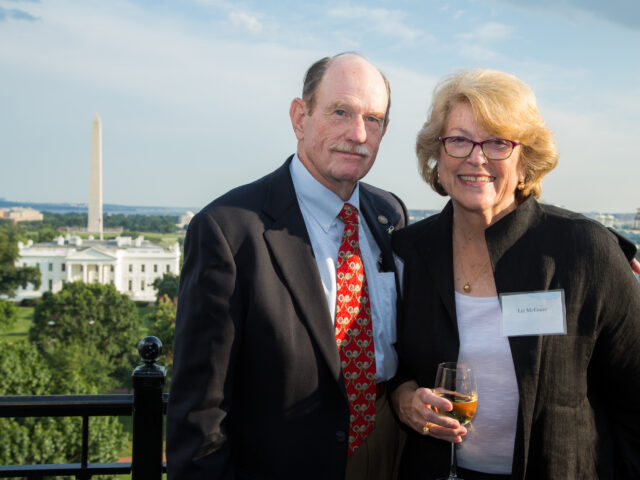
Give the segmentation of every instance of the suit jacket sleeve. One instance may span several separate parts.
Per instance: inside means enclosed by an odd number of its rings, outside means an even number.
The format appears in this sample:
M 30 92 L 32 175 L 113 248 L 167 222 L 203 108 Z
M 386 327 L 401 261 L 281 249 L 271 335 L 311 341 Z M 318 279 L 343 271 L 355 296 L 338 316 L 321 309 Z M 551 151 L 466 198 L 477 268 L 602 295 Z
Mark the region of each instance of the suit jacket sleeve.
M 242 328 L 237 319 L 240 302 L 234 289 L 236 270 L 231 249 L 215 219 L 206 212 L 201 212 L 191 221 L 185 241 L 185 256 L 181 275 L 175 338 L 174 367 L 167 421 L 167 463 L 169 479 L 235 479 L 230 433 L 225 427 L 231 403 L 231 379 L 233 375 L 238 339 Z
M 594 380 L 594 388 L 598 390 L 597 399 L 603 402 L 603 406 L 611 421 L 611 432 L 614 439 L 613 451 L 615 455 L 613 463 L 615 478 L 640 478 L 640 404 L 637 400 L 640 396 L 640 287 L 624 260 L 617 250 L 615 242 L 611 242 L 609 248 L 600 248 L 594 257 L 593 268 L 594 277 L 601 271 L 602 276 L 594 287 L 599 292 L 592 307 L 597 314 L 599 330 L 592 358 L 590 374 Z
M 630 262 L 634 259 L 638 251 L 638 250 L 634 243 L 632 242 L 614 229 L 609 227 L 608 230 L 612 232 L 615 235 L 619 245 L 625 256 Z

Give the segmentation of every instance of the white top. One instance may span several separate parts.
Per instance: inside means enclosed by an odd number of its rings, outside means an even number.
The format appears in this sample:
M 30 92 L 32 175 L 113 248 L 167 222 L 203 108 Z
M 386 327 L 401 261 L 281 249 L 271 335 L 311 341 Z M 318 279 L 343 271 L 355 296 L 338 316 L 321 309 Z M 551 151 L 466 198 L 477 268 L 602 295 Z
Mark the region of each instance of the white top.
M 335 325 L 336 289 L 336 266 L 339 248 L 345 224 L 337 217 L 345 202 L 315 179 L 303 165 L 296 154 L 290 166 L 290 170 L 297 198 L 311 242 L 329 309 Z M 365 273 L 369 288 L 376 363 L 376 380 L 379 382 L 388 380 L 396 373 L 398 363 L 397 355 L 392 345 L 396 342 L 396 286 L 394 272 L 381 273 L 378 269 L 378 262 L 381 252 L 360 210 L 359 201 L 359 184 L 357 184 L 351 197 L 347 202 L 358 208 L 359 227 L 359 244 L 363 259 Z
M 458 445 L 458 465 L 464 468 L 494 474 L 511 474 L 519 402 L 517 382 L 508 338 L 501 336 L 501 312 L 498 297 L 471 297 L 456 292 L 455 297 L 460 343 L 459 362 L 464 362 L 472 366 L 477 383 L 478 403 L 477 413 L 468 428 L 468 433 Z

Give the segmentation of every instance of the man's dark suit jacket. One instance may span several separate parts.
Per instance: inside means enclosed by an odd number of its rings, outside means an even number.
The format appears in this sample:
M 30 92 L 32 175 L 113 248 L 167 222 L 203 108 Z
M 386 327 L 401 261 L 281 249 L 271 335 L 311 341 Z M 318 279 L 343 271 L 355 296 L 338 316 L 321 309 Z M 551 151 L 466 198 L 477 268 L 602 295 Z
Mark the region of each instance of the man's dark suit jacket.
M 613 235 L 597 223 L 577 214 L 538 203 L 530 197 L 515 210 L 487 229 L 485 233 L 498 293 L 564 289 L 567 335 L 525 336 L 509 338 L 519 393 L 519 405 L 512 478 L 529 480 L 578 479 L 640 479 L 640 305 L 640 288 Z M 393 236 L 394 251 L 404 260 L 403 306 L 399 313 L 397 349 L 400 361 L 396 383 L 414 378 L 423 387 L 433 386 L 438 362 L 457 360 L 459 343 L 454 294 L 452 239 L 452 206 L 450 202 L 441 213 L 403 229 Z M 401 479 L 432 479 L 447 474 L 450 453 L 448 443 L 412 432 L 408 436 L 401 462 Z
M 186 238 L 184 263 L 181 275 L 176 329 L 173 377 L 167 419 L 167 461 L 169 478 L 173 480 L 216 479 L 316 479 L 320 480 L 343 479 L 346 465 L 349 410 L 334 335 L 334 329 L 307 231 L 296 198 L 289 170 L 290 158 L 281 168 L 254 183 L 235 189 L 208 205 L 191 221 Z M 390 242 L 390 227 L 399 228 L 406 223 L 406 208 L 391 194 L 360 182 L 360 209 L 381 249 L 383 266 L 389 271 L 395 271 Z M 387 224 L 380 224 L 379 215 L 389 220 Z

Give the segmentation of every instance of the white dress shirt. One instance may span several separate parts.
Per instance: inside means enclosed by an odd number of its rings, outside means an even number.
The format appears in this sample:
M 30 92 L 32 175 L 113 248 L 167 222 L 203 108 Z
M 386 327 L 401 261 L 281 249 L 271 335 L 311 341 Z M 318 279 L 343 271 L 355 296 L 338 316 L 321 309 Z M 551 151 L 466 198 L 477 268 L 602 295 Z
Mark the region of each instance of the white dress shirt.
M 291 162 L 290 170 L 297 198 L 311 242 L 324 290 L 328 306 L 335 326 L 336 292 L 336 262 L 345 224 L 337 217 L 345 202 L 333 192 L 317 181 L 301 162 L 296 154 Z M 378 263 L 381 252 L 360 210 L 359 199 L 359 184 L 357 184 L 351 197 L 347 202 L 358 208 L 359 228 L 359 244 L 363 259 L 365 273 L 369 287 L 376 363 L 376 382 L 387 381 L 395 374 L 398 364 L 397 355 L 393 346 L 396 341 L 396 287 L 394 272 L 379 272 Z

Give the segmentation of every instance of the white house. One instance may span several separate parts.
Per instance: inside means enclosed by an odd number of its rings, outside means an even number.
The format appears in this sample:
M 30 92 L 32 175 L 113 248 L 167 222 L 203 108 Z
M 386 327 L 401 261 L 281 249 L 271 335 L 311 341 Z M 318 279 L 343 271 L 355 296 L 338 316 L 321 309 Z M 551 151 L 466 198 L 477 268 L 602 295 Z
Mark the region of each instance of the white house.
M 34 244 L 31 240 L 26 244 L 18 242 L 19 254 L 16 266 L 36 266 L 41 272 L 41 287 L 37 290 L 31 288 L 17 290 L 16 300 L 40 297 L 44 291 L 58 292 L 66 282 L 81 281 L 88 283 L 96 282 L 114 285 L 118 291 L 128 295 L 132 300 L 147 301 L 154 301 L 156 292 L 152 285 L 153 281 L 167 272 L 179 275 L 180 247 L 177 243 L 167 248 L 153 244 L 143 238 L 119 237 L 103 241 L 91 239 L 85 241 L 79 237 L 67 235 L 66 237 L 58 236 L 53 242 Z

